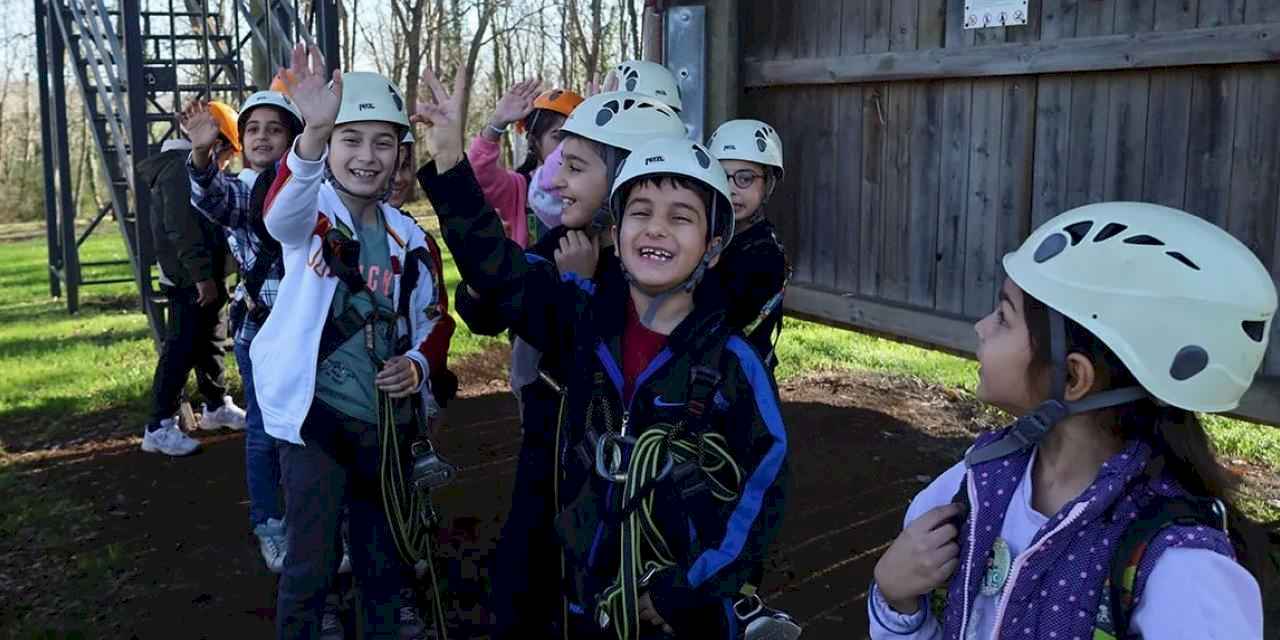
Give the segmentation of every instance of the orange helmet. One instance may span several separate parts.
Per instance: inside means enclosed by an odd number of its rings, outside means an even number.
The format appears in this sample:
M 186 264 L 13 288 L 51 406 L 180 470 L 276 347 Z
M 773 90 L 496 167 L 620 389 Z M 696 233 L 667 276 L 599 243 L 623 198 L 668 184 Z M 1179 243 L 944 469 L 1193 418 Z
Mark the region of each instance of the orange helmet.
M 536 98 L 533 105 L 534 109 L 548 110 L 559 114 L 568 117 L 577 106 L 584 100 L 580 95 L 568 90 L 552 89 L 543 93 Z M 515 123 L 517 131 L 522 133 L 526 130 L 525 120 L 532 122 L 531 117 Z
M 217 101 L 212 101 L 208 103 L 210 113 L 217 124 L 220 132 L 229 142 L 234 151 L 238 153 L 242 151 L 237 125 L 238 115 L 237 111 L 225 103 Z

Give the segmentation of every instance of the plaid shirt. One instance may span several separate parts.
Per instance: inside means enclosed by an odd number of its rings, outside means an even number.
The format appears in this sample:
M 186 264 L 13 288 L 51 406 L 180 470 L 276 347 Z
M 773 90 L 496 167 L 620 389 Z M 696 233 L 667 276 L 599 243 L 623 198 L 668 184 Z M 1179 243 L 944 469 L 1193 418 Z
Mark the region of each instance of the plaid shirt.
M 251 172 L 243 179 L 217 171 L 212 162 L 203 170 L 197 169 L 188 157 L 187 166 L 191 181 L 191 201 L 193 206 L 210 220 L 224 227 L 230 250 L 240 268 L 240 282 L 235 291 L 234 297 L 237 301 L 249 298 L 243 279 L 253 268 L 263 244 L 252 227 L 250 213 L 252 182 L 246 178 L 257 176 Z M 269 307 L 274 305 L 281 279 L 284 275 L 283 259 L 278 259 L 268 272 L 259 295 L 260 302 Z M 261 327 L 246 316 L 236 334 L 236 341 L 248 345 Z M 258 304 L 259 300 L 246 300 L 252 304 Z

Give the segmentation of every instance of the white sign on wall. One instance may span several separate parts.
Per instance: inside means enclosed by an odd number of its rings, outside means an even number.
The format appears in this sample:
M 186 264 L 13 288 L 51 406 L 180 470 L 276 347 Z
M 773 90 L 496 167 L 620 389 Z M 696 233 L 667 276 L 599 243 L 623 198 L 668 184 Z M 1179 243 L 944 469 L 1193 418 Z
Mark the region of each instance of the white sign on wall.
M 965 0 L 965 16 L 964 29 L 970 29 L 1022 25 L 1026 25 L 1028 20 L 1028 0 Z

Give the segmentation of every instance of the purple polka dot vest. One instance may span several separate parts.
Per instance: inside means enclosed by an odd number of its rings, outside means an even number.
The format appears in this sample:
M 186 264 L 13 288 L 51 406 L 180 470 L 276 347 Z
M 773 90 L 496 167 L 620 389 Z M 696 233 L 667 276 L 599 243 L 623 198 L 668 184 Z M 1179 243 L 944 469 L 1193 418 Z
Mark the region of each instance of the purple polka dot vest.
M 1187 495 L 1170 477 L 1151 478 L 1142 474 L 1152 454 L 1148 444 L 1131 440 L 1122 451 L 1104 464 L 1093 484 L 1049 519 L 1017 559 L 999 600 L 993 639 L 1091 640 L 1098 607 L 1108 597 L 1103 587 L 1110 569 L 1112 553 L 1126 527 L 1155 495 L 1183 496 Z M 961 563 L 949 585 L 943 622 L 944 639 L 962 639 L 993 545 L 1002 528 L 1007 509 L 1031 459 L 1030 450 L 978 465 L 968 470 L 965 480 L 972 507 L 961 537 Z M 1167 527 L 1148 548 L 1139 567 L 1135 590 L 1138 600 L 1155 561 L 1170 547 L 1201 548 L 1235 557 L 1228 538 L 1222 531 L 1199 527 Z M 1003 435 L 1003 430 L 982 435 L 975 446 L 981 446 Z

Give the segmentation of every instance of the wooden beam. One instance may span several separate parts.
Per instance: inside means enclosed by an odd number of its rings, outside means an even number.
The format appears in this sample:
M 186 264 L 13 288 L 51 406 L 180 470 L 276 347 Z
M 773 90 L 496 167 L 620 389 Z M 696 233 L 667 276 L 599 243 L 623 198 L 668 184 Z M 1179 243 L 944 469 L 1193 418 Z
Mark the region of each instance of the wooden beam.
M 746 87 L 762 87 L 815 84 L 835 84 L 1100 71 L 1178 66 L 1254 63 L 1280 60 L 1280 22 L 1176 31 L 1113 35 L 979 47 L 885 52 L 832 57 L 779 60 L 745 59 L 741 71 Z
M 784 306 L 789 313 L 847 328 L 852 328 L 877 334 L 892 339 L 963 354 L 972 354 L 978 345 L 972 321 L 956 316 L 913 308 L 802 285 L 790 285 L 787 289 Z
M 978 345 L 972 321 L 954 315 L 916 309 L 803 285 L 790 285 L 787 290 L 784 307 L 789 315 L 830 325 L 871 334 L 893 340 L 944 351 L 971 359 Z M 1280 378 L 1257 379 L 1231 416 L 1250 421 L 1280 427 Z

